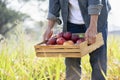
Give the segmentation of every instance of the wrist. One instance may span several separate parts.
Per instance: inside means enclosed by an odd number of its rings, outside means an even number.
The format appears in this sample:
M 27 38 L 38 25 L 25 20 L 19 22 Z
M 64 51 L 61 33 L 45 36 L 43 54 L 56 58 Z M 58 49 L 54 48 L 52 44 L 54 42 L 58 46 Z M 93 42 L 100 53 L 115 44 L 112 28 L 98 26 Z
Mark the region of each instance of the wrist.
M 89 26 L 89 30 L 96 33 L 97 31 L 97 25 L 93 25 L 93 24 Z
M 90 26 L 88 27 L 95 29 L 97 29 L 97 24 L 90 24 Z
M 98 19 L 98 15 L 91 15 L 90 23 L 90 27 L 95 28 L 97 28 Z

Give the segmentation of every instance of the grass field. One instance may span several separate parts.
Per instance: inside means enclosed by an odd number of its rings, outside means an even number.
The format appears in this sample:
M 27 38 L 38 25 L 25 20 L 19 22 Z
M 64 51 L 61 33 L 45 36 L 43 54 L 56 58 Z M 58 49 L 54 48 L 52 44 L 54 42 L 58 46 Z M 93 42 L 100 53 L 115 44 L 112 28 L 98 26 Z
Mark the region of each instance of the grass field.
M 65 69 L 64 58 L 37 58 L 35 55 L 34 49 L 34 45 L 35 43 L 29 40 L 27 40 L 23 37 L 20 37 L 20 39 L 16 41 L 11 39 L 6 41 L 3 45 L 0 45 L 1 46 L 0 53 L 0 80 L 64 80 L 65 76 Z M 108 76 L 105 78 L 108 80 L 120 80 L 120 38 L 118 37 L 110 36 L 108 39 L 108 73 L 107 71 Z M 90 80 L 91 74 L 91 68 L 89 62 L 89 57 L 88 55 L 82 58 L 82 80 Z

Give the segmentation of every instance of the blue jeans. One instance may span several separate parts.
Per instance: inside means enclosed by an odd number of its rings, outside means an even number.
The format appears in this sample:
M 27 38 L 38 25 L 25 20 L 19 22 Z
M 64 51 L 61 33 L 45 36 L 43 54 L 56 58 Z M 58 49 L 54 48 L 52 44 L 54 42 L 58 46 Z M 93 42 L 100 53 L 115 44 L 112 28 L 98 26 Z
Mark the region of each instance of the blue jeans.
M 105 80 L 105 79 L 101 71 L 103 71 L 106 76 L 107 62 L 107 42 L 106 44 L 107 40 L 107 24 L 103 27 L 105 28 L 101 31 L 103 35 L 104 41 L 105 44 L 101 47 L 90 54 L 89 53 L 90 58 L 90 62 L 92 69 L 92 71 L 91 80 Z M 81 58 L 77 57 L 79 58 L 67 58 L 65 59 L 66 69 L 66 80 L 80 80 L 81 76 L 81 66 L 80 68 L 81 62 Z M 70 23 L 68 23 L 68 27 L 67 28 L 69 32 L 76 33 L 82 33 L 86 31 L 86 29 L 85 25 L 78 25 Z

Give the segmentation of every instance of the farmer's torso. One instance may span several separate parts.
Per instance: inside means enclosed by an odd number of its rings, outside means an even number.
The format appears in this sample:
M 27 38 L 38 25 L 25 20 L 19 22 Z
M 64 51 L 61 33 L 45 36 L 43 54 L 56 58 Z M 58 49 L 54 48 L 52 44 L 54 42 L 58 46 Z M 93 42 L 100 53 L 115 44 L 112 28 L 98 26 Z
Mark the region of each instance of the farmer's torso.
M 71 14 L 72 15 L 72 13 L 71 13 L 69 8 L 70 6 L 70 1 L 68 0 L 59 0 L 60 4 L 61 11 L 63 23 L 63 31 L 67 31 L 67 23 L 69 19 L 70 21 L 70 19 L 69 15 Z M 89 14 L 88 13 L 88 6 L 91 5 L 92 5 L 92 1 L 97 1 L 95 0 L 91 0 L 91 2 L 88 2 L 88 0 L 78 0 L 78 5 L 81 12 L 81 14 L 82 18 L 81 19 L 83 18 L 83 24 L 84 22 L 87 28 L 89 26 L 90 18 Z M 103 8 L 102 7 L 101 13 L 98 20 L 98 31 L 101 31 L 103 27 L 104 24 L 107 23 L 107 19 L 109 8 L 109 4 L 105 2 L 108 2 L 106 0 L 102 0 Z

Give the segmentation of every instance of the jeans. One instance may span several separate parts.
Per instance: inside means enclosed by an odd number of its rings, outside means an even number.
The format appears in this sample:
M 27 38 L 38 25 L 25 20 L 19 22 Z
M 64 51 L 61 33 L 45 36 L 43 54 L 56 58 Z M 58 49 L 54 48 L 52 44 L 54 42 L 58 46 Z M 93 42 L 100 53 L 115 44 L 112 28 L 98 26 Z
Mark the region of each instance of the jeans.
M 102 46 L 98 49 L 89 54 L 90 58 L 90 61 L 89 59 L 92 69 L 91 80 L 105 80 L 104 76 L 102 75 L 106 75 L 107 63 L 107 42 L 106 44 L 107 40 L 107 23 L 104 27 L 104 29 L 100 32 L 102 32 L 104 41 L 104 45 Z M 79 58 L 74 58 L 70 57 L 72 58 L 67 58 L 65 59 L 66 71 L 66 80 L 80 80 L 81 76 L 81 66 L 80 68 L 81 62 L 81 58 L 77 57 Z M 82 33 L 86 31 L 86 29 L 85 25 L 77 25 L 72 23 L 68 23 L 68 27 L 67 28 L 69 32 L 76 33 Z M 104 73 L 104 74 L 102 73 L 103 71 Z

